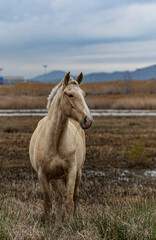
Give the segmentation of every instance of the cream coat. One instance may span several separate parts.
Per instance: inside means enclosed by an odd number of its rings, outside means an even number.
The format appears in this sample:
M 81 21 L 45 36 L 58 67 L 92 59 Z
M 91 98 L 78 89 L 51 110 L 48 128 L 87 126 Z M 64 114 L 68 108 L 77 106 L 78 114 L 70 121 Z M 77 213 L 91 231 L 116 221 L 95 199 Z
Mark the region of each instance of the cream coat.
M 66 191 L 66 199 L 67 209 L 70 215 L 74 207 L 76 212 L 79 194 L 79 186 L 81 179 L 81 172 L 85 159 L 86 148 L 85 143 L 85 134 L 83 129 L 90 127 L 92 123 L 92 117 L 84 99 L 84 93 L 79 87 L 83 77 L 82 73 L 74 80 L 70 78 L 70 73 L 68 73 L 62 81 L 52 92 L 48 100 L 48 115 L 39 122 L 31 138 L 29 151 L 31 164 L 37 173 L 42 188 L 44 199 L 44 209 L 45 209 L 47 224 L 49 221 L 49 210 L 51 206 L 51 201 L 49 192 L 49 184 L 51 184 L 55 193 L 56 207 L 56 224 L 60 226 L 61 222 L 62 208 L 63 198 L 62 191 L 63 187 Z

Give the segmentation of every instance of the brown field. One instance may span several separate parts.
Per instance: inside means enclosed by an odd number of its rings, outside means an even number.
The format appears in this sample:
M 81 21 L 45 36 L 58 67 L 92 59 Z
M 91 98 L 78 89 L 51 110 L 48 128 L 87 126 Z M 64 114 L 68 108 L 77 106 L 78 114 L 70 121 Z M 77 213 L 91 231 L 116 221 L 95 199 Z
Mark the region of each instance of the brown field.
M 0 117 L 0 164 L 1 168 L 0 177 L 0 239 L 16 239 L 20 240 L 27 239 L 39 240 L 37 239 L 77 240 L 112 239 L 116 240 L 139 239 L 156 239 L 156 233 L 155 228 L 156 216 L 155 212 L 156 206 L 155 195 L 156 197 L 156 178 L 145 177 L 144 171 L 153 169 L 156 165 L 156 117 L 98 117 L 94 118 L 94 124 L 92 128 L 86 131 L 87 152 L 80 192 L 81 215 L 70 224 L 67 223 L 66 214 L 63 217 L 63 227 L 59 233 L 54 231 L 54 225 L 55 213 L 52 214 L 51 227 L 51 231 L 47 232 L 44 221 L 43 202 L 41 191 L 36 174 L 33 170 L 29 162 L 28 149 L 30 138 L 40 117 Z M 125 177 L 125 169 L 129 173 Z
M 156 95 L 152 94 L 154 95 L 105 95 L 93 96 L 89 95 L 86 97 L 86 101 L 90 109 L 156 109 Z M 46 108 L 47 100 L 47 96 L 30 96 L 23 95 L 19 96 L 0 96 L 0 109 L 44 109 Z
M 82 89 L 84 89 L 86 93 L 86 100 L 90 108 L 100 108 L 107 109 L 105 108 L 118 109 L 156 109 L 156 80 L 150 80 L 148 81 L 120 81 L 108 82 L 88 83 L 82 84 Z M 51 90 L 56 84 L 38 83 L 22 83 L 15 86 L 7 87 L 9 86 L 0 86 L 0 109 L 7 109 L 12 108 L 17 109 L 30 108 L 45 108 L 48 96 Z

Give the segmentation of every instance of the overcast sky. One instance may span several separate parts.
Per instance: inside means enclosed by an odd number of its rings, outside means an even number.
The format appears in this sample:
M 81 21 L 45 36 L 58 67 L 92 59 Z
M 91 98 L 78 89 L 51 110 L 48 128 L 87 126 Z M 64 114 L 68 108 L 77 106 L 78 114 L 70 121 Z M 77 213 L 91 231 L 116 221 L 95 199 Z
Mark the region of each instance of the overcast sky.
M 48 64 L 47 71 L 58 70 L 70 71 L 75 75 L 81 71 L 85 73 L 102 71 L 111 72 L 117 70 L 132 70 L 141 67 L 151 65 L 156 63 L 156 1 L 134 0 L 77 0 L 0 0 L 0 68 L 3 68 L 2 75 L 21 75 L 28 78 L 44 73 L 43 65 Z

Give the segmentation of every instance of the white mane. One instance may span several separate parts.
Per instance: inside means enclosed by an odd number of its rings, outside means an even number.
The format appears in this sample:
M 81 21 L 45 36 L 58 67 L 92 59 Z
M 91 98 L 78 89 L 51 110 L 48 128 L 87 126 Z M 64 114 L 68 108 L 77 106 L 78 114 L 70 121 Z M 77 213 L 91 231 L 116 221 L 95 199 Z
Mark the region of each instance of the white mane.
M 47 99 L 48 100 L 47 105 L 47 110 L 49 111 L 51 103 L 52 103 L 52 101 L 54 98 L 58 90 L 58 88 L 59 90 L 62 85 L 62 81 L 58 83 L 52 90 L 49 95 Z
M 49 95 L 47 99 L 48 100 L 47 105 L 47 107 L 46 107 L 48 111 L 49 111 L 51 104 L 56 94 L 60 88 L 63 84 L 64 79 L 56 85 L 52 90 Z M 72 84 L 73 83 L 78 85 L 77 81 L 76 81 L 72 78 L 71 77 L 68 84 Z

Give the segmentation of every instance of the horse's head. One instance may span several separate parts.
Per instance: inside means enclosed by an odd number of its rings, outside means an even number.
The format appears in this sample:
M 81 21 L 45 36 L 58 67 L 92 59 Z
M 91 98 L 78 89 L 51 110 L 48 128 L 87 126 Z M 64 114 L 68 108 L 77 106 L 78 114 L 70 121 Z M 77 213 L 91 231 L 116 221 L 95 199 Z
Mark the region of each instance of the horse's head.
M 85 97 L 85 93 L 84 92 L 79 86 L 81 83 L 83 78 L 83 74 L 81 72 L 75 80 L 71 79 L 70 77 L 70 73 L 71 72 L 67 73 L 63 81 L 63 94 L 61 100 L 61 107 L 63 112 L 65 116 L 73 119 L 79 122 L 81 127 L 84 129 L 91 127 L 93 120 L 93 119 L 84 98 Z

